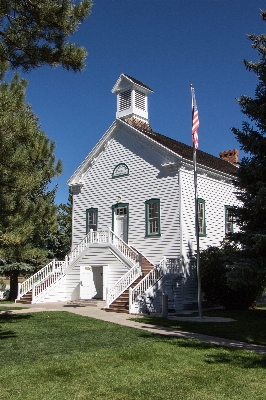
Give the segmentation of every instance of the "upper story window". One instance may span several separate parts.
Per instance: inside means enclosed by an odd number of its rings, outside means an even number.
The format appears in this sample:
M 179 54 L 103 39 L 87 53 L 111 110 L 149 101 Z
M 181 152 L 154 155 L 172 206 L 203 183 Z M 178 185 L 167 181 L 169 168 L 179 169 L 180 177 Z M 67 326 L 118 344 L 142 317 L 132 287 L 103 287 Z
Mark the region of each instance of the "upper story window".
M 98 209 L 96 208 L 90 208 L 86 210 L 86 233 L 87 235 L 92 228 L 93 231 L 97 231 L 98 225 Z
M 146 236 L 160 236 L 160 199 L 150 199 L 145 202 L 145 207 L 146 227 Z
M 145 95 L 144 93 L 137 90 L 135 90 L 135 103 L 136 107 L 144 111 L 145 111 Z
M 128 91 L 121 92 L 119 95 L 119 111 L 122 111 L 130 108 L 131 106 L 131 90 L 126 90 Z
M 225 233 L 233 233 L 234 229 L 233 230 L 234 217 L 232 211 L 233 210 L 232 206 L 225 206 Z
M 114 169 L 113 171 L 112 178 L 115 178 L 123 176 L 129 175 L 129 170 L 128 166 L 124 163 L 119 163 Z
M 198 201 L 198 222 L 199 232 L 199 236 L 206 236 L 206 224 L 205 207 L 205 200 L 199 198 Z

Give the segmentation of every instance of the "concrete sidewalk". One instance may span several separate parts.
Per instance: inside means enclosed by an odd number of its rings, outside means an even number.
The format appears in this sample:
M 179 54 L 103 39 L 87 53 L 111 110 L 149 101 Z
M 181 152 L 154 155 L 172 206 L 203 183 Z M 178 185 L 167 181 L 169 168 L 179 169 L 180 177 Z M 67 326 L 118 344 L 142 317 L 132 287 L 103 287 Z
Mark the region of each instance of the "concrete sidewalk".
M 67 302 L 49 303 L 25 305 L 28 308 L 9 311 L 3 311 L 0 313 L 6 313 L 6 312 L 18 314 L 31 312 L 64 311 L 113 323 L 162 335 L 174 337 L 179 337 L 197 340 L 219 346 L 223 346 L 252 351 L 261 354 L 266 354 L 266 346 L 263 346 L 230 340 L 211 336 L 188 332 L 175 330 L 175 329 L 154 325 L 146 324 L 133 321 L 134 315 L 119 313 L 107 312 L 101 308 L 104 303 L 95 301 L 97 302 L 83 303 L 83 305 Z M 233 320 L 222 318 L 205 317 L 200 321 L 194 317 L 187 317 L 169 317 L 169 319 L 175 319 L 203 322 L 212 322 L 231 323 Z M 22 307 L 22 304 L 3 304 L 7 309 L 11 307 Z

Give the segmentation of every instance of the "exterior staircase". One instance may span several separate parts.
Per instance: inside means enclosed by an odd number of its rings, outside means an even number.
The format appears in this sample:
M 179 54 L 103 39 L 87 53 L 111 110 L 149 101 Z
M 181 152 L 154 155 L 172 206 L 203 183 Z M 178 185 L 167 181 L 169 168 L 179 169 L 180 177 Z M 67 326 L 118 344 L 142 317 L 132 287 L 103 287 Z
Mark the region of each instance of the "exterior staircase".
M 162 277 L 169 273 L 180 274 L 180 264 L 178 259 L 163 258 L 158 265 L 153 265 L 141 254 L 118 237 L 110 229 L 107 231 L 90 231 L 80 243 L 65 257 L 65 261 L 59 261 L 53 260 L 48 264 L 21 284 L 19 284 L 18 291 L 17 303 L 28 304 L 43 302 L 44 295 L 56 289 L 56 285 L 63 279 L 66 274 L 87 251 L 91 244 L 108 245 L 112 252 L 129 270 L 111 287 L 107 287 L 106 294 L 106 311 L 112 312 L 131 313 L 136 313 L 141 312 L 140 302 L 143 297 Z M 62 301 L 58 299 L 55 301 Z
M 43 294 L 50 290 L 53 285 L 60 281 L 65 275 L 67 270 L 71 269 L 79 259 L 79 258 L 85 254 L 91 244 L 108 244 L 111 246 L 112 250 L 127 266 L 129 268 L 133 265 L 132 271 L 128 274 L 128 278 L 134 281 L 134 275 L 140 275 L 139 260 L 140 256 L 137 251 L 129 246 L 122 240 L 110 229 L 106 231 L 90 231 L 78 245 L 66 256 L 64 261 L 53 260 L 48 264 L 21 284 L 19 284 L 16 302 L 25 304 L 30 303 L 38 303 L 42 298 Z
M 21 297 L 20 300 L 17 300 L 16 303 L 27 304 L 31 304 L 32 302 L 32 290 L 30 290 Z
M 149 262 L 143 255 L 142 257 L 142 275 L 137 278 L 117 299 L 110 304 L 109 308 L 104 309 L 108 312 L 127 313 L 129 313 L 129 296 L 130 288 L 134 288 L 154 267 L 154 265 Z

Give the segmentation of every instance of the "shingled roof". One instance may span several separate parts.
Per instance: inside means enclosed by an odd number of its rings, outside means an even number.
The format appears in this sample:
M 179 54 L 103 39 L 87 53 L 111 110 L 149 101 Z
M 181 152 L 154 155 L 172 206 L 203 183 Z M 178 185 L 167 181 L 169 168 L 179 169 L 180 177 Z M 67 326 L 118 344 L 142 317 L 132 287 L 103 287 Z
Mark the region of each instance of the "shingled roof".
M 146 85 L 140 81 L 126 74 L 122 74 L 136 84 L 145 88 L 152 92 L 154 91 Z
M 133 127 L 154 140 L 167 148 L 168 148 L 183 158 L 188 160 L 193 161 L 193 152 L 192 147 L 163 135 L 158 133 L 154 132 L 148 123 L 139 119 L 132 117 L 123 120 L 124 122 Z M 227 174 L 236 175 L 238 170 L 238 168 L 230 162 L 222 160 L 219 158 L 209 154 L 200 150 L 197 150 L 197 163 L 199 164 Z

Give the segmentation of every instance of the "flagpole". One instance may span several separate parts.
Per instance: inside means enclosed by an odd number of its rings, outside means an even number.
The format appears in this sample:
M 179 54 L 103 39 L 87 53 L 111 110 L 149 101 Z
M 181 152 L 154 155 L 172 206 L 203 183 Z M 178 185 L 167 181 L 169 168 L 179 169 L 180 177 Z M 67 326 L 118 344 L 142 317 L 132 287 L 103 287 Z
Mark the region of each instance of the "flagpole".
M 193 137 L 193 155 L 194 177 L 194 181 L 195 203 L 195 228 L 196 242 L 197 262 L 196 260 L 197 267 L 197 271 L 198 293 L 198 308 L 199 318 L 201 321 L 202 317 L 201 296 L 201 284 L 200 265 L 200 261 L 199 238 L 199 231 L 198 208 L 198 196 L 197 173 L 197 146 L 195 145 L 195 141 Z M 195 102 L 195 96 L 193 86 L 194 85 L 190 84 L 191 89 L 192 107 L 192 131 L 193 129 L 193 122 Z

